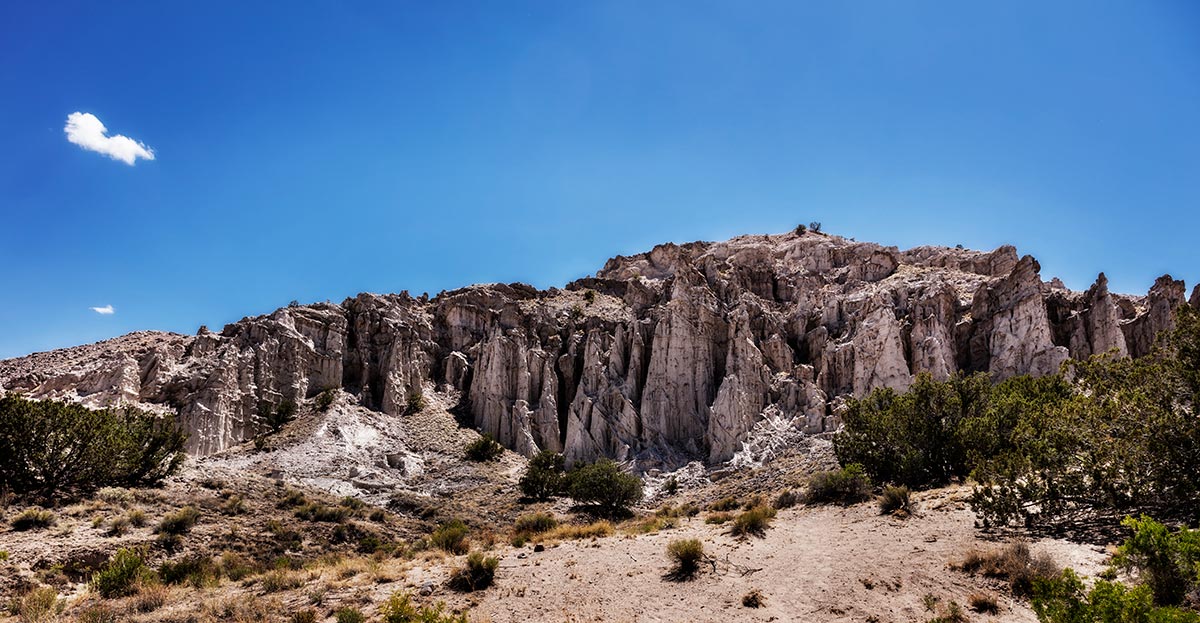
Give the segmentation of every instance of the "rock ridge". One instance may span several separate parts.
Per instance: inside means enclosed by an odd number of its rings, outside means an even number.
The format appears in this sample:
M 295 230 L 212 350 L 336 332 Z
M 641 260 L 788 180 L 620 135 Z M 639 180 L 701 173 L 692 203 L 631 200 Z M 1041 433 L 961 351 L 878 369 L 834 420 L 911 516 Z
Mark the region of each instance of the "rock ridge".
M 418 394 L 439 392 L 479 429 L 526 456 L 544 448 L 564 453 L 570 463 L 609 457 L 646 466 L 677 466 L 694 459 L 716 464 L 734 458 L 763 420 L 811 435 L 839 427 L 838 408 L 847 396 L 861 396 L 876 387 L 907 388 L 917 373 L 945 378 L 958 371 L 986 371 L 998 380 L 1021 374 L 1043 375 L 1056 371 L 1065 360 L 1107 352 L 1141 357 L 1152 349 L 1156 334 L 1172 326 L 1172 310 L 1183 304 L 1200 305 L 1200 286 L 1187 298 L 1184 283 L 1163 275 L 1143 298 L 1110 293 L 1103 272 L 1086 292 L 1071 292 L 1056 281 L 1042 282 L 1038 261 L 1006 245 L 989 252 L 928 246 L 905 250 L 814 232 L 745 236 L 722 242 L 667 243 L 637 255 L 612 257 L 596 275 L 543 291 L 524 284 L 484 284 L 441 293 L 434 298 L 364 293 L 341 302 L 291 306 L 192 336 L 142 331 L 91 345 L 0 361 L 0 390 L 98 405 L 124 403 L 177 412 L 189 433 L 189 452 L 215 454 L 265 431 L 265 414 L 285 402 L 301 403 L 328 389 L 341 389 L 369 409 L 403 419 Z

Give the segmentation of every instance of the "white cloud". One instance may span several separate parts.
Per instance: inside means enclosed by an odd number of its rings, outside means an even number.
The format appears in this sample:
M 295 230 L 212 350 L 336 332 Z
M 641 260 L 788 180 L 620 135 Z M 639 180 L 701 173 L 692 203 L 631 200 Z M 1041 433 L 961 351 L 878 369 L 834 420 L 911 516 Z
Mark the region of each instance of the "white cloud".
M 101 121 L 90 113 L 75 112 L 68 115 L 66 124 L 64 128 L 68 141 L 85 149 L 106 155 L 113 159 L 122 161 L 129 165 L 134 165 L 136 158 L 155 160 L 154 152 L 147 146 L 124 135 L 106 136 L 107 130 Z
M 95 312 L 102 315 L 110 315 L 114 314 L 115 310 L 111 304 L 100 307 L 91 307 L 90 309 Z

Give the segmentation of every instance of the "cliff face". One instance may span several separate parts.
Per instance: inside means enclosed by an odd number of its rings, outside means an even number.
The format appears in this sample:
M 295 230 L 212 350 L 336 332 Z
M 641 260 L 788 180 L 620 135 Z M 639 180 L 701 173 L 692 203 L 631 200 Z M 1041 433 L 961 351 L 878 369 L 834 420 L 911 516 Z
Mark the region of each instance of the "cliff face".
M 341 303 L 291 307 L 193 336 L 142 332 L 93 345 L 0 362 L 0 387 L 34 396 L 72 399 L 94 404 L 124 402 L 177 410 L 190 432 L 190 450 L 201 455 L 221 451 L 264 430 L 263 412 L 285 401 L 302 402 L 328 388 L 341 387 L 370 409 L 402 418 L 414 394 L 436 390 L 454 399 L 478 428 L 525 455 L 544 448 L 564 452 L 571 463 L 605 457 L 671 465 L 697 458 L 716 463 L 732 458 L 754 425 L 769 415 L 811 434 L 835 429 L 838 401 L 883 386 L 904 390 L 919 371 L 944 378 L 956 371 L 988 371 L 996 378 L 1054 372 L 1063 361 L 1111 350 L 1138 356 L 1150 351 L 1156 333 L 1171 326 L 1171 310 L 1186 302 L 1184 284 L 1162 276 L 1145 298 L 1110 294 L 1104 274 L 1082 294 L 1041 280 L 1038 263 L 1007 246 L 988 253 L 926 246 L 906 251 L 810 232 L 736 238 L 722 243 L 662 244 L 646 254 L 611 259 L 594 277 L 543 292 L 522 284 L 473 286 L 428 299 L 365 293 Z

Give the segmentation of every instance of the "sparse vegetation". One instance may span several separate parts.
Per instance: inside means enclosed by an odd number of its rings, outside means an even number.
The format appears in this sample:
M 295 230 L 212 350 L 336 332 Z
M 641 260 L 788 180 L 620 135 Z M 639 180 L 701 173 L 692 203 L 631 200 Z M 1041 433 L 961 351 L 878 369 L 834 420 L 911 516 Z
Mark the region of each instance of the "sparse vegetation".
M 956 601 L 951 600 L 940 607 L 940 611 L 937 617 L 927 623 L 965 623 L 969 620 L 962 608 Z
M 154 484 L 177 470 L 183 458 L 184 434 L 178 430 L 173 417 L 150 414 L 130 407 L 94 410 L 78 405 L 50 400 L 34 401 L 9 393 L 0 399 L 0 473 L 5 475 L 5 488 L 18 496 L 47 499 L 61 494 L 78 495 L 104 486 L 129 486 Z
M 486 462 L 494 460 L 500 457 L 503 453 L 504 449 L 502 445 L 489 435 L 485 433 L 477 439 L 466 446 L 464 452 L 467 459 L 476 462 Z
M 530 460 L 527 470 L 520 480 L 519 485 L 523 495 L 536 500 L 545 500 L 561 494 L 565 488 L 564 475 L 564 458 L 561 454 L 547 450 L 542 450 Z
M 35 529 L 43 529 L 52 526 L 56 523 L 56 518 L 54 512 L 38 507 L 33 507 L 27 509 L 11 520 L 11 525 L 14 531 L 23 531 Z
M 740 508 L 742 505 L 740 501 L 733 497 L 726 497 L 712 503 L 708 506 L 708 510 L 713 511 L 731 511 Z
M 667 554 L 672 563 L 671 576 L 676 579 L 683 580 L 690 579 L 695 576 L 701 563 L 706 557 L 702 543 L 697 539 L 679 539 L 669 542 L 667 549 Z
M 458 591 L 467 592 L 486 589 L 493 583 L 495 573 L 499 565 L 499 559 L 495 557 L 484 556 L 481 552 L 475 551 L 468 555 L 465 565 L 452 573 L 448 583 L 450 587 Z
M 879 503 L 881 514 L 888 514 L 898 517 L 905 518 L 909 516 L 913 513 L 914 507 L 911 497 L 911 492 L 907 486 L 895 486 L 889 485 L 884 487 Z
M 733 513 L 727 512 L 712 512 L 705 519 L 705 524 L 716 525 L 721 525 L 734 520 L 735 516 Z
M 806 499 L 809 503 L 827 503 L 850 504 L 865 500 L 870 496 L 871 488 L 871 483 L 862 466 L 853 462 L 838 470 L 819 472 L 812 475 L 808 484 Z
M 604 516 L 615 516 L 628 513 L 628 507 L 641 500 L 643 492 L 643 484 L 640 478 L 626 473 L 619 468 L 615 462 L 608 460 L 602 460 L 595 463 L 578 467 L 567 474 L 568 488 L 571 498 L 588 508 L 595 513 Z
M 431 545 L 452 554 L 463 554 L 467 552 L 469 547 L 467 540 L 469 529 L 462 521 L 455 519 L 440 525 L 431 535 L 429 539 Z

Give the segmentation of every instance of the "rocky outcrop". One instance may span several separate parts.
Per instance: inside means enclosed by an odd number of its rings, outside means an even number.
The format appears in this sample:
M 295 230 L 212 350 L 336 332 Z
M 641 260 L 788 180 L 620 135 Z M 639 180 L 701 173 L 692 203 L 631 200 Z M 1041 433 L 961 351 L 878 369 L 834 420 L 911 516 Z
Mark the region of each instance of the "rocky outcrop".
M 544 448 L 564 453 L 571 463 L 604 456 L 651 465 L 677 465 L 690 460 L 726 462 L 747 445 L 763 446 L 762 431 L 788 429 L 807 435 L 836 429 L 838 403 L 880 387 L 905 390 L 919 372 L 943 379 L 959 371 L 987 371 L 996 379 L 1054 372 L 1067 359 L 1107 352 L 1139 356 L 1149 352 L 1157 333 L 1172 326 L 1172 309 L 1184 303 L 1184 284 L 1163 276 L 1145 298 L 1111 294 L 1103 273 L 1087 292 L 1071 292 L 1056 281 L 1043 282 L 1037 261 L 1007 246 L 988 252 L 925 246 L 907 251 L 811 232 L 767 236 L 744 236 L 720 243 L 663 244 L 642 255 L 612 258 L 595 276 L 543 292 L 522 284 L 480 285 L 428 297 L 363 294 L 340 303 L 289 307 L 192 336 L 142 332 L 94 345 L 0 362 L 0 387 L 39 397 L 65 398 L 94 404 L 127 403 L 177 411 L 190 433 L 189 450 L 201 454 L 218 452 L 264 431 L 266 414 L 288 403 L 300 404 L 328 388 L 340 388 L 383 417 L 405 418 L 432 391 L 506 446 L 528 455 Z M 1190 298 L 1200 306 L 1200 288 Z

